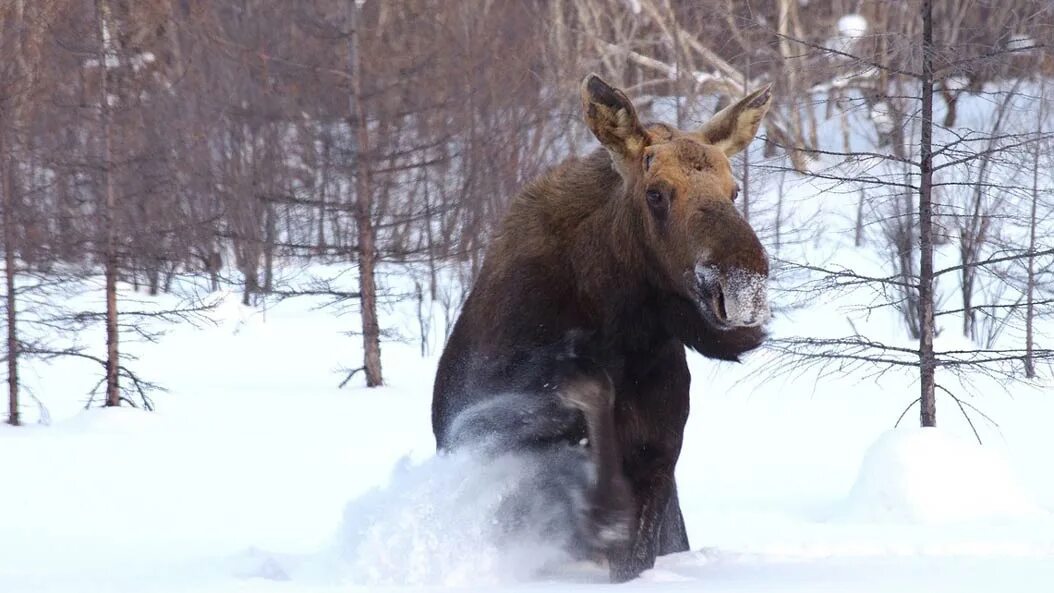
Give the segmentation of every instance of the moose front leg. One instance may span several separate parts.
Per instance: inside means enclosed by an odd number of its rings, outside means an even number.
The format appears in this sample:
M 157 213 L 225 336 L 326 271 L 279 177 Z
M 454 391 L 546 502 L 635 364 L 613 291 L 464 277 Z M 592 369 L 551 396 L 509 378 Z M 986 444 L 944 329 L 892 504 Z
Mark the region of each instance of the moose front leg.
M 670 490 L 667 506 L 659 530 L 657 549 L 657 556 L 681 552 L 690 550 L 690 546 L 682 512 L 680 506 L 676 480 L 674 480 Z
M 619 394 L 621 401 L 617 404 L 616 425 L 619 430 L 624 473 L 630 482 L 637 505 L 633 532 L 628 543 L 610 552 L 608 556 L 612 582 L 622 582 L 631 579 L 653 566 L 657 555 L 687 550 L 688 544 L 676 492 L 674 473 L 683 440 L 683 434 L 689 411 L 689 393 L 690 375 L 687 368 L 683 344 L 671 340 L 663 349 L 656 351 L 654 362 L 642 361 L 642 368 L 632 369 L 627 391 Z
M 638 513 L 634 531 L 626 544 L 613 550 L 608 555 L 611 582 L 625 582 L 637 577 L 642 572 L 653 567 L 662 545 L 662 530 L 667 522 L 667 514 L 671 512 L 679 512 L 679 508 L 672 508 L 670 503 L 675 487 L 673 476 L 673 463 L 662 463 L 653 467 L 634 481 L 633 487 L 638 503 Z

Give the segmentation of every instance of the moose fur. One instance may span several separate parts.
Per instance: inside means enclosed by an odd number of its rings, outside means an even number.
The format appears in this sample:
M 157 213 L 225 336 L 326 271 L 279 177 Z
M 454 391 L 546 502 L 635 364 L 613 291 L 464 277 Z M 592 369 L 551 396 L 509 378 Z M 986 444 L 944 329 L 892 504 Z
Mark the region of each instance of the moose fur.
M 738 192 L 728 159 L 750 143 L 770 102 L 769 89 L 761 89 L 718 113 L 701 131 L 684 132 L 664 124 L 644 125 L 625 94 L 591 74 L 581 84 L 584 119 L 603 147 L 585 157 L 572 158 L 526 186 L 512 202 L 443 353 L 434 384 L 433 429 L 441 451 L 468 446 L 552 456 L 562 464 L 581 464 L 588 472 L 553 467 L 569 477 L 558 484 L 573 501 L 574 551 L 584 556 L 606 556 L 613 581 L 626 581 L 653 565 L 656 556 L 689 548 L 673 476 L 689 411 L 689 378 L 685 346 L 708 357 L 732 361 L 762 343 L 769 310 L 764 296 L 768 265 L 764 248 L 732 203 Z

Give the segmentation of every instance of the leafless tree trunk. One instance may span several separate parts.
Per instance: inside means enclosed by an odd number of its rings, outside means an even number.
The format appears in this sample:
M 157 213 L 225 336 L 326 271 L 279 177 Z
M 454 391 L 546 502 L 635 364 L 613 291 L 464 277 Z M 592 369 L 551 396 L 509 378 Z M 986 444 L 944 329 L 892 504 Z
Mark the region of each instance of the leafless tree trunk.
M 328 243 L 326 233 L 327 196 L 329 182 L 330 160 L 331 146 L 332 142 L 328 128 L 324 126 L 320 134 L 321 150 L 319 156 L 320 179 L 318 188 L 319 198 L 317 237 L 316 241 L 318 253 L 322 254 L 326 251 Z
M 778 175 L 777 188 L 777 196 L 775 216 L 774 240 L 776 256 L 780 255 L 782 244 L 783 212 L 783 208 L 785 193 L 785 186 L 786 168 L 781 168 Z
M 1034 354 L 1034 334 L 1036 275 L 1036 261 L 1038 214 L 1038 205 L 1040 196 L 1039 175 L 1039 168 L 1042 151 L 1042 142 L 1034 142 L 1032 153 L 1032 178 L 1031 199 L 1029 215 L 1029 231 L 1028 254 L 1026 262 L 1026 278 L 1025 347 L 1026 351 L 1024 361 L 1026 378 L 1036 378 Z M 1046 82 L 1040 82 L 1043 86 L 1038 100 L 1036 133 L 1041 134 L 1043 129 L 1046 99 Z
M 17 329 L 15 281 L 14 232 L 13 212 L 15 184 L 13 178 L 15 164 L 13 155 L 5 158 L 5 144 L 0 133 L 0 159 L 7 163 L 6 170 L 0 171 L 3 177 L 1 181 L 3 190 L 3 243 L 5 264 L 6 337 L 6 347 L 8 376 L 7 380 L 9 407 L 8 423 L 14 426 L 20 426 L 19 401 L 18 356 L 19 351 Z M 0 169 L 5 166 L 0 162 Z
M 358 235 L 358 256 L 362 328 L 364 353 L 364 366 L 368 388 L 383 385 L 380 352 L 380 334 L 377 313 L 377 300 L 375 278 L 375 266 L 377 255 L 372 217 L 372 200 L 369 170 L 369 138 L 368 119 L 362 93 L 362 71 L 359 52 L 360 15 L 361 3 L 357 0 L 348 0 L 349 22 L 349 62 L 352 90 L 350 101 L 351 121 L 356 141 L 355 162 L 355 189 L 356 193 L 354 214 Z
M 265 294 L 273 293 L 274 279 L 274 262 L 275 244 L 277 240 L 277 223 L 274 203 L 270 199 L 265 203 L 264 238 L 264 243 L 263 254 L 264 258 L 263 283 L 262 289 Z
M 104 204 L 102 210 L 104 241 L 103 253 L 105 282 L 106 318 L 105 328 L 107 349 L 106 362 L 106 406 L 119 406 L 121 401 L 119 383 L 119 341 L 116 287 L 118 272 L 116 220 L 116 193 L 113 176 L 112 131 L 112 112 L 110 104 L 109 67 L 111 60 L 116 58 L 112 37 L 116 32 L 107 21 L 111 15 L 106 0 L 96 0 L 95 4 L 99 43 L 98 55 L 100 78 L 99 104 L 100 116 L 100 132 L 102 139 L 101 169 L 103 178 Z
M 919 208 L 920 260 L 918 319 L 920 332 L 919 347 L 921 392 L 920 397 L 920 416 L 922 427 L 936 427 L 935 386 L 936 361 L 933 341 L 935 332 L 934 313 L 933 203 L 932 194 L 933 173 L 932 150 L 934 79 L 933 72 L 933 39 L 932 0 L 922 0 L 923 33 L 922 46 L 922 107 L 921 122 Z
M 865 199 L 866 193 L 862 188 L 859 192 L 859 196 L 857 208 L 855 229 L 854 232 L 854 247 L 861 247 L 863 243 L 864 211 Z
M 15 133 L 9 134 L 0 127 L 0 190 L 3 194 L 3 209 L 2 226 L 5 267 L 6 341 L 9 423 L 15 427 L 21 424 L 19 408 L 19 348 L 15 285 L 16 265 L 14 252 L 16 243 L 14 216 L 17 166 L 16 152 L 22 133 L 22 97 L 16 95 L 13 102 L 13 108 L 9 110 L 0 109 L 0 126 L 8 124 Z M 25 0 L 16 0 L 13 5 L 14 29 L 17 33 L 14 40 L 14 68 L 17 82 L 25 83 L 29 68 L 26 63 L 23 46 L 23 38 L 27 33 L 25 27 Z M 4 115 L 11 115 L 8 120 Z
M 783 71 L 787 86 L 785 91 L 792 99 L 792 107 L 789 118 L 790 131 L 794 138 L 804 138 L 801 105 L 810 106 L 808 101 L 799 103 L 793 99 L 800 96 L 801 89 L 798 77 L 798 66 L 795 62 L 794 57 L 795 53 L 790 40 L 794 37 L 791 31 L 793 15 L 797 9 L 798 2 L 794 0 L 777 0 L 777 29 L 779 36 L 778 46 L 781 59 L 790 64 Z
M 1015 90 L 1006 94 L 1000 102 L 989 131 L 990 139 L 977 158 L 979 162 L 977 177 L 970 193 L 970 200 L 966 203 L 959 227 L 959 251 L 963 265 L 960 275 L 960 286 L 963 303 L 963 335 L 974 339 L 978 338 L 977 321 L 977 311 L 974 305 L 975 288 L 979 269 L 976 265 L 988 240 L 993 216 L 1001 211 L 1000 198 L 991 183 L 991 170 L 994 165 L 994 159 L 1001 155 L 996 142 L 1003 130 L 1004 118 L 1016 94 L 1016 85 Z

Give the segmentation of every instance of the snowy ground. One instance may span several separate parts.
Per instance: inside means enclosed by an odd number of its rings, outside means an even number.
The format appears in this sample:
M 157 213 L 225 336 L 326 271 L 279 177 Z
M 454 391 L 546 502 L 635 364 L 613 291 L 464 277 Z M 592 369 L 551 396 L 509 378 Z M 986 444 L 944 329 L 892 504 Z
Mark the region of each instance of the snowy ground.
M 542 542 L 499 551 L 478 540 L 478 516 L 466 517 L 463 501 L 484 514 L 490 490 L 464 474 L 466 460 L 433 458 L 429 418 L 430 383 L 436 358 L 419 356 L 417 345 L 385 344 L 386 389 L 338 388 L 338 367 L 356 358 L 355 341 L 340 334 L 352 321 L 292 300 L 261 310 L 244 310 L 231 295 L 216 312 L 218 327 L 175 329 L 158 344 L 139 346 L 138 370 L 171 390 L 157 396 L 158 412 L 80 409 L 94 369 L 72 361 L 27 366 L 26 381 L 51 409 L 53 425 L 0 429 L 0 592 L 267 592 L 419 590 L 456 586 L 463 590 L 588 591 L 605 581 L 606 571 L 585 565 L 563 565 L 526 575 L 552 554 Z M 917 388 L 908 377 L 888 375 L 878 378 L 808 370 L 769 379 L 773 361 L 763 352 L 742 365 L 714 364 L 693 355 L 693 409 L 677 477 L 694 552 L 668 557 L 624 589 L 655 591 L 1054 591 L 1054 477 L 1049 470 L 1049 452 L 1054 450 L 1054 397 L 1040 389 L 975 386 L 973 402 L 1001 425 L 978 424 L 986 447 L 978 447 L 952 404 L 940 401 L 942 432 L 888 431 Z M 820 311 L 805 310 L 793 322 L 820 323 Z

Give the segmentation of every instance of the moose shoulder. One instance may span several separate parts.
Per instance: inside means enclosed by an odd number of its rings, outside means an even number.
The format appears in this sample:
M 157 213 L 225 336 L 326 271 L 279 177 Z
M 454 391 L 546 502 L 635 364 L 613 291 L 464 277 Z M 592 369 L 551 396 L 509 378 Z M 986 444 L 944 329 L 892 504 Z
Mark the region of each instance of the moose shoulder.
M 685 345 L 709 357 L 731 361 L 761 344 L 769 311 L 766 298 L 767 258 L 761 243 L 733 205 L 738 192 L 728 158 L 750 144 L 772 99 L 766 87 L 719 112 L 699 131 L 681 131 L 665 124 L 644 125 L 625 94 L 592 74 L 580 86 L 585 121 L 603 147 L 586 157 L 570 159 L 529 185 L 512 202 L 500 230 L 489 247 L 478 278 L 455 325 L 439 365 L 433 395 L 433 428 L 440 450 L 485 443 L 490 449 L 552 456 L 564 465 L 582 464 L 595 470 L 568 474 L 559 487 L 580 504 L 573 509 L 574 536 L 568 546 L 584 556 L 606 555 L 614 581 L 628 580 L 653 565 L 656 555 L 685 550 L 688 544 L 673 477 L 689 409 L 690 376 L 685 362 Z

